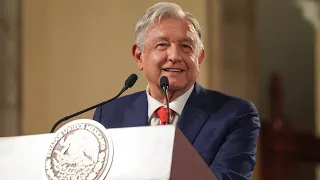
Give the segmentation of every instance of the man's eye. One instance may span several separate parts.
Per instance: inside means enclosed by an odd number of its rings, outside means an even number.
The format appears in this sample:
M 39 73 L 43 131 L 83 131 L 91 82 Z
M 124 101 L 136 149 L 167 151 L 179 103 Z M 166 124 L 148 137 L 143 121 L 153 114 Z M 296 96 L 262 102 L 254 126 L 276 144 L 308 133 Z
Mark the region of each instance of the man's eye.
M 192 49 L 191 46 L 187 45 L 188 44 L 183 44 L 182 47 L 184 48 L 188 48 Z
M 161 43 L 157 44 L 157 46 L 167 46 L 167 44 L 165 43 Z

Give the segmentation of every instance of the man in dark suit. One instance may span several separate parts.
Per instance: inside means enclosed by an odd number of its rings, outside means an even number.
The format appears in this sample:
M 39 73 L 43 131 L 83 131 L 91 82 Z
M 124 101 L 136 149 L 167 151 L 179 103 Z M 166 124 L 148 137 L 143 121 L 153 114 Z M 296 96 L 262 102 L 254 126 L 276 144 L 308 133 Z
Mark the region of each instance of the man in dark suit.
M 204 50 L 202 42 L 202 34 L 199 23 L 191 14 L 182 10 L 178 5 L 171 3 L 158 3 L 151 7 L 140 18 L 136 26 L 135 43 L 132 48 L 132 53 L 138 68 L 143 71 L 148 81 L 147 90 L 122 97 L 97 109 L 93 118 L 108 128 L 128 127 L 169 124 L 176 124 L 207 164 L 218 179 L 252 179 L 253 171 L 256 161 L 257 140 L 260 127 L 258 112 L 252 103 L 241 99 L 203 88 L 196 82 L 204 56 Z M 165 97 L 159 85 L 159 81 L 162 76 L 167 76 L 169 80 L 169 86 L 168 95 L 170 103 L 171 113 L 170 122 L 166 122 L 165 111 L 166 104 Z

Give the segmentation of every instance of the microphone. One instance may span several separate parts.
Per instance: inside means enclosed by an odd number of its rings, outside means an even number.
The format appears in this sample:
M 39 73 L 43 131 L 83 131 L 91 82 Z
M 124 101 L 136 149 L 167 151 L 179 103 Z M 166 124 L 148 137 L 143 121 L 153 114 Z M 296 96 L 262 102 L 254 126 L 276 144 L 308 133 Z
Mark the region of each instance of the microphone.
M 52 128 L 50 132 L 51 133 L 53 133 L 56 127 L 61 123 L 71 118 L 86 112 L 103 105 L 112 101 L 116 99 L 124 92 L 129 88 L 130 88 L 134 85 L 138 78 L 139 77 L 135 74 L 131 74 L 127 79 L 125 82 L 123 87 L 119 93 L 114 97 L 108 100 L 98 104 L 90 107 L 81 111 L 75 113 L 71 115 L 65 117 L 56 122 Z
M 160 86 L 163 91 L 165 95 L 166 102 L 167 108 L 167 124 L 171 123 L 170 122 L 170 111 L 169 104 L 168 95 L 169 81 L 167 77 L 166 76 L 162 76 L 160 79 Z

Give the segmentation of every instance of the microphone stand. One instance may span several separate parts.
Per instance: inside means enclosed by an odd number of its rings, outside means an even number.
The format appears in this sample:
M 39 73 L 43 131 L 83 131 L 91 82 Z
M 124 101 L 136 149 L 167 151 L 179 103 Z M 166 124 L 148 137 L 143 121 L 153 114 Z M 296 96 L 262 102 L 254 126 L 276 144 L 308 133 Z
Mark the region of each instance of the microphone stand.
M 169 81 L 167 77 L 166 76 L 162 76 L 160 79 L 160 84 L 161 88 L 163 91 L 165 96 L 167 108 L 167 124 L 170 124 L 170 117 L 171 117 L 169 105 L 168 95 Z
M 56 127 L 61 123 L 67 120 L 83 113 L 91 110 L 98 107 L 110 102 L 116 99 L 125 91 L 129 88 L 131 88 L 135 83 L 138 78 L 136 74 L 131 74 L 127 79 L 123 87 L 119 93 L 114 97 L 106 101 L 102 102 L 98 104 L 85 109 L 68 116 L 65 117 L 56 122 L 52 128 L 50 132 L 51 133 L 53 133 Z
M 120 96 L 126 89 L 127 91 L 127 88 L 125 87 L 123 87 L 119 94 L 112 98 L 112 99 L 102 102 L 98 104 L 85 109 L 70 115 L 63 118 L 56 122 L 52 128 L 50 132 L 51 133 L 53 133 L 56 127 L 61 123 L 69 119 L 79 115 L 83 113 L 91 110 L 98 107 L 110 102 L 114 100 Z
M 167 124 L 170 124 L 170 117 L 171 117 L 169 105 L 168 94 L 168 88 L 166 87 L 164 87 L 163 90 L 165 94 L 166 103 L 167 107 Z

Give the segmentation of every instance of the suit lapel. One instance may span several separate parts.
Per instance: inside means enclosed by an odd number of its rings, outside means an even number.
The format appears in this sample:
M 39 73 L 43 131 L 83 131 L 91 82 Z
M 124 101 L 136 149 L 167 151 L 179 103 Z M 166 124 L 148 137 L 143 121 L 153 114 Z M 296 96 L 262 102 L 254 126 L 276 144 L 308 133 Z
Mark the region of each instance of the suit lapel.
M 195 84 L 194 88 L 185 106 L 177 125 L 178 127 L 183 133 L 189 141 L 192 144 L 197 135 L 208 118 L 210 114 L 205 110 L 206 102 L 206 90 L 196 83 Z M 142 92 L 137 95 L 137 98 L 133 100 L 132 107 L 124 110 L 125 115 L 124 116 L 121 127 L 125 127 L 148 126 L 148 107 L 147 96 L 145 92 Z
M 148 111 L 147 97 L 145 92 L 141 92 L 136 99 L 134 99 L 132 103 L 132 107 L 125 110 L 124 111 L 125 115 L 123 116 L 125 117 L 122 123 L 122 127 L 129 127 L 144 126 L 148 125 L 148 118 L 147 109 Z
M 193 91 L 190 96 L 185 106 L 180 118 L 178 122 L 178 126 L 179 128 L 183 133 L 192 145 L 197 135 L 208 118 L 209 117 L 209 113 L 205 111 L 206 99 L 205 94 L 206 96 L 206 90 L 196 83 L 195 84 Z

